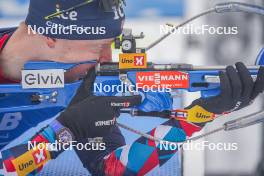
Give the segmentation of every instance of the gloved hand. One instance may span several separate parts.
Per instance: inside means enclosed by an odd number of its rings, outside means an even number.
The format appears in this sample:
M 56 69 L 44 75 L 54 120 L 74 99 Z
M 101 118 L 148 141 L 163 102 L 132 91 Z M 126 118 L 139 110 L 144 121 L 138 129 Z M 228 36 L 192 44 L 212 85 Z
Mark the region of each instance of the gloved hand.
M 214 97 L 206 98 L 201 98 L 194 101 L 191 105 L 186 108 L 186 111 L 188 115 L 187 121 L 197 123 L 202 123 L 206 122 L 211 121 L 215 118 L 215 114 L 219 114 L 228 113 L 234 111 L 239 110 L 249 105 L 264 89 L 264 67 L 260 67 L 258 74 L 257 79 L 254 83 L 249 71 L 243 63 L 239 62 L 240 63 L 236 63 L 236 69 L 232 66 L 228 66 L 225 72 L 220 72 L 221 91 L 220 95 Z
M 100 137 L 108 134 L 109 130 L 115 125 L 116 119 L 120 114 L 120 109 L 125 108 L 132 107 L 141 104 L 141 96 L 118 97 L 102 96 L 94 96 L 92 92 L 93 84 L 96 76 L 93 68 L 87 75 L 72 101 L 69 106 L 57 119 L 63 126 L 68 128 L 73 134 L 76 140 L 80 140 L 86 138 L 96 137 Z

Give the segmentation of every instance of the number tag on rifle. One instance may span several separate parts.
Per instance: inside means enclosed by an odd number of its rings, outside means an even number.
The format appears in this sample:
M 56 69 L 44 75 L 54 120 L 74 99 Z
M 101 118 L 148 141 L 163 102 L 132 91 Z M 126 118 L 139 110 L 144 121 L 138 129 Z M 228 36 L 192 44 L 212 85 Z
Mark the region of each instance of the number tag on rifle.
M 123 69 L 140 68 L 147 68 L 147 57 L 145 53 L 124 53 L 119 55 L 119 69 Z

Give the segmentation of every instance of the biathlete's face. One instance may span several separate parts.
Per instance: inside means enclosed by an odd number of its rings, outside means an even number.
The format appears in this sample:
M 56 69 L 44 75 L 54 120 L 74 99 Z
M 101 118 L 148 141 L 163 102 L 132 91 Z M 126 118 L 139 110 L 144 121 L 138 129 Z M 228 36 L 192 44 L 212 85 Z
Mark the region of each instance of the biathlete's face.
M 90 60 L 98 60 L 99 62 L 110 61 L 111 61 L 112 57 L 111 46 L 113 39 L 92 40 L 66 40 L 60 39 L 55 42 L 53 47 L 50 48 L 53 49 L 57 52 L 61 53 L 62 57 L 63 58 L 57 58 L 60 60 L 64 62 L 70 62 L 68 63 L 75 62 L 82 62 Z
M 111 46 L 113 39 L 91 40 L 64 40 L 62 39 L 56 40 L 48 38 L 47 43 L 51 51 L 51 53 L 54 53 L 54 58 L 51 60 L 64 63 L 76 63 L 94 60 L 96 60 L 101 63 L 106 62 L 111 62 L 112 60 L 112 53 Z M 87 64 L 82 64 L 71 70 L 65 73 L 65 77 L 67 82 L 75 81 L 76 80 L 84 76 L 89 69 L 95 65 Z

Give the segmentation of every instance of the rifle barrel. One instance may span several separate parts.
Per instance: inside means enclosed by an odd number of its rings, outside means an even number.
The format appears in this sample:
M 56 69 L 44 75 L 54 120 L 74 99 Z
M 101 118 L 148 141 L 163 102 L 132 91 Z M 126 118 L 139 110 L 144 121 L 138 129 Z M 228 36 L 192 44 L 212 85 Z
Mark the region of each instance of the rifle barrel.
M 156 64 L 149 62 L 147 68 L 141 68 L 123 69 L 119 69 L 119 64 L 117 63 L 110 63 L 98 64 L 96 67 L 96 71 L 98 75 L 107 76 L 114 75 L 118 75 L 121 73 L 125 73 L 131 71 L 210 71 L 225 70 L 227 66 L 194 66 L 190 64 Z M 257 70 L 261 67 L 259 66 L 248 66 L 246 67 L 250 70 Z

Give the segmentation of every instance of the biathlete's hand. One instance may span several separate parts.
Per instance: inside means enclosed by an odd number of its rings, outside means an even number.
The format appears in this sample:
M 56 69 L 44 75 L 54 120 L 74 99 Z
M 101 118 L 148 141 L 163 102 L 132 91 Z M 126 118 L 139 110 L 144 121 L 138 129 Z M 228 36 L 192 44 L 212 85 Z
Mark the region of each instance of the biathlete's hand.
M 214 119 L 214 114 L 221 114 L 239 110 L 251 104 L 256 97 L 264 90 L 264 67 L 260 67 L 257 77 L 257 80 L 254 82 L 249 71 L 243 63 L 239 62 L 240 63 L 236 63 L 236 69 L 232 66 L 228 66 L 225 72 L 220 71 L 220 77 L 221 91 L 220 95 L 214 97 L 206 98 L 202 98 L 195 100 L 189 107 L 185 108 L 190 116 L 191 113 L 193 121 L 202 122 L 202 121 L 206 122 Z
M 108 134 L 110 129 L 115 125 L 116 118 L 120 116 L 120 109 L 125 108 L 132 107 L 141 104 L 141 96 L 128 96 L 124 97 L 104 96 L 94 96 L 92 91 L 93 85 L 96 76 L 94 68 L 87 75 L 72 101 L 69 106 L 57 119 L 62 125 L 70 129 L 74 136 L 76 140 L 93 137 L 100 137 Z

